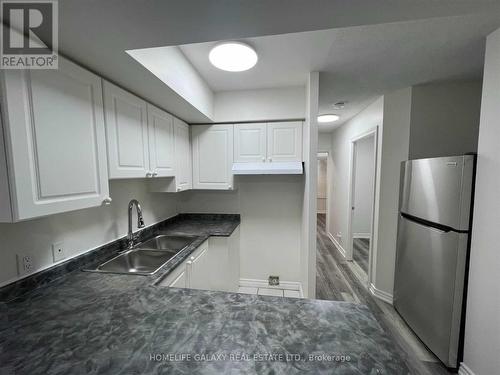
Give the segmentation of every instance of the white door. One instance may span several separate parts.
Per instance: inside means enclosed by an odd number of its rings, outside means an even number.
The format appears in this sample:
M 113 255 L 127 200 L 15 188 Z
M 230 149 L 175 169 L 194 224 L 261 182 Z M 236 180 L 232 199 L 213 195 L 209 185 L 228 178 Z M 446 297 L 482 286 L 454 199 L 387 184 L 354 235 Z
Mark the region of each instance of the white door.
M 174 140 L 175 144 L 176 186 L 176 190 L 179 191 L 187 190 L 192 188 L 192 166 L 191 151 L 189 127 L 186 123 L 174 117 Z
M 175 162 L 174 157 L 174 133 L 173 116 L 158 108 L 148 104 L 147 107 L 147 111 L 149 142 L 149 154 L 150 168 L 153 177 L 163 177 L 174 176 L 174 166 Z
M 7 146 L 11 192 L 13 204 L 13 220 L 20 220 L 100 205 L 109 194 L 101 79 L 90 72 L 60 57 L 58 70 L 11 70 L 3 72 L 4 83 L 2 92 L 5 136 L 5 142 Z
M 233 125 L 201 125 L 192 127 L 193 167 L 193 189 L 212 189 L 227 190 L 233 188 L 233 177 L 232 173 L 233 153 Z
M 150 177 L 149 160 L 148 132 L 147 115 L 147 106 L 145 101 L 118 87 L 108 82 L 104 81 L 104 93 L 106 128 L 108 150 L 109 176 L 112 179 L 125 178 L 133 178 Z
M 268 129 L 268 135 L 267 139 L 268 145 L 267 149 L 268 159 L 269 162 L 281 162 L 302 161 L 302 121 L 294 121 L 292 122 L 284 122 L 268 123 L 267 127 Z
M 248 124 L 238 124 L 234 125 L 234 162 L 266 162 L 267 134 L 267 128 L 266 123 L 250 123 Z

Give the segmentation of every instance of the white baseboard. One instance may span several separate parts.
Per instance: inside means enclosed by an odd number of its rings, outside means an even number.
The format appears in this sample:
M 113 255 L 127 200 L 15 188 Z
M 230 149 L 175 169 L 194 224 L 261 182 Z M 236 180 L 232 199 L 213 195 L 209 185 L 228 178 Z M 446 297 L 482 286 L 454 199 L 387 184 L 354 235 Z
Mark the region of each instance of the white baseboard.
M 369 233 L 354 233 L 353 236 L 353 238 L 364 238 L 369 239 L 371 238 L 371 234 Z
M 327 232 L 328 236 L 333 243 L 337 249 L 341 254 L 345 259 L 346 257 L 346 251 L 335 238 L 330 232 Z
M 300 298 L 304 298 L 304 295 L 302 285 L 303 284 L 299 283 L 299 294 Z
M 299 291 L 301 298 L 303 298 L 303 291 L 301 282 L 283 281 L 280 280 L 280 284 L 277 286 L 269 286 L 268 280 L 256 279 L 239 279 L 239 286 L 242 287 L 266 288 L 273 289 L 281 289 L 288 290 Z
M 466 365 L 462 362 L 460 365 L 458 372 L 459 375 L 475 375 L 473 371 Z
M 378 298 L 385 302 L 386 302 L 392 305 L 393 303 L 393 295 L 389 293 L 382 291 L 376 288 L 373 283 L 370 283 L 370 285 L 369 289 L 372 294 L 373 295 Z

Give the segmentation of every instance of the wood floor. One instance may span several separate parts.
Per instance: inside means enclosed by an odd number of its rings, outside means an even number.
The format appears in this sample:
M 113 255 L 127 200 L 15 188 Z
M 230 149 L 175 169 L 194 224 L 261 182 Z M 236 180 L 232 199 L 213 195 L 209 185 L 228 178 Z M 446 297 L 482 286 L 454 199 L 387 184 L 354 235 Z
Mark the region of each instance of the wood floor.
M 357 263 L 364 272 L 366 274 L 368 274 L 368 268 L 369 252 L 370 240 L 366 238 L 354 238 L 353 241 L 353 261 Z
M 318 214 L 317 231 L 317 258 L 316 295 L 317 299 L 355 302 L 359 302 L 354 293 L 348 281 L 341 270 L 338 262 L 335 258 L 337 251 L 327 234 L 325 230 L 326 223 L 325 220 L 325 214 Z
M 448 370 L 439 361 L 421 342 L 396 312 L 392 306 L 374 297 L 368 290 L 365 284 L 360 281 L 353 270 L 352 262 L 348 262 L 336 248 L 328 236 L 326 230 L 326 220 L 324 214 L 318 214 L 317 224 L 317 262 L 316 299 L 345 301 L 364 304 L 369 308 L 380 324 L 394 340 L 404 354 L 406 363 L 412 374 L 421 375 L 438 375 L 454 373 Z

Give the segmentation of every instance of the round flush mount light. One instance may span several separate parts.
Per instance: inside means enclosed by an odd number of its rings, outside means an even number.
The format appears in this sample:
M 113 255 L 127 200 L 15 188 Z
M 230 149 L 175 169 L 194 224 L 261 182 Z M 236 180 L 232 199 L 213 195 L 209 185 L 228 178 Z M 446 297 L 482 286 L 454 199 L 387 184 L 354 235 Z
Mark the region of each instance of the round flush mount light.
M 325 115 L 320 115 L 317 117 L 317 121 L 320 123 L 326 123 L 338 121 L 341 118 L 337 115 L 333 114 L 323 114 Z
M 256 51 L 250 46 L 241 42 L 230 41 L 221 43 L 212 48 L 209 54 L 209 59 L 212 64 L 219 69 L 231 72 L 238 72 L 245 71 L 252 68 L 257 63 L 258 59 Z

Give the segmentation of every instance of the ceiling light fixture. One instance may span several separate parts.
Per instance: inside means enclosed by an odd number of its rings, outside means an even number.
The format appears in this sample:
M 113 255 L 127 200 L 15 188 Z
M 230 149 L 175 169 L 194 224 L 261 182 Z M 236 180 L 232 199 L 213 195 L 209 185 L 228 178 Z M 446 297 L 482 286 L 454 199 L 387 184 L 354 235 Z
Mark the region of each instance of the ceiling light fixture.
M 317 117 L 317 121 L 320 123 L 326 123 L 338 121 L 340 118 L 340 116 L 333 114 L 323 114 L 325 115 L 320 115 Z
M 258 59 L 256 51 L 248 45 L 240 42 L 231 41 L 221 43 L 212 48 L 209 54 L 209 59 L 212 64 L 219 69 L 231 72 L 241 72 L 252 68 L 257 63 Z

